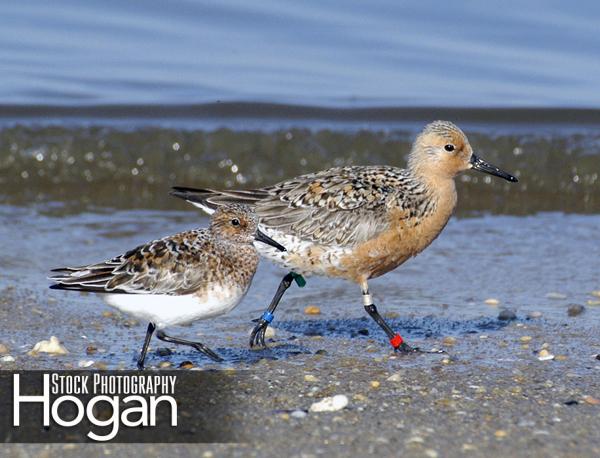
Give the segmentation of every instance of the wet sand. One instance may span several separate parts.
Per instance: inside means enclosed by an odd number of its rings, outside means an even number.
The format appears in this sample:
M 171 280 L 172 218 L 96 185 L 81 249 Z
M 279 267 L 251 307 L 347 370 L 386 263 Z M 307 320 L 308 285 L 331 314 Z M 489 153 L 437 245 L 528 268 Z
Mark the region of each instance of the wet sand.
M 344 282 L 310 277 L 305 288 L 292 287 L 275 315 L 274 334 L 267 350 L 253 351 L 247 348 L 248 333 L 275 289 L 282 272 L 264 261 L 248 296 L 236 310 L 220 319 L 174 329 L 173 334 L 201 340 L 225 358 L 224 364 L 214 364 L 187 348 L 168 346 L 172 353 L 164 355 L 165 344 L 153 339 L 148 361 L 149 369 L 176 368 L 186 360 L 200 370 L 227 369 L 256 376 L 239 410 L 251 439 L 249 444 L 177 445 L 175 449 L 201 456 L 270 456 L 283 453 L 290 456 L 348 455 L 413 456 L 485 456 L 491 453 L 515 456 L 599 456 L 600 370 L 598 330 L 600 307 L 592 291 L 598 289 L 596 236 L 599 216 L 543 214 L 530 217 L 488 216 L 453 220 L 440 238 L 420 256 L 371 285 L 380 310 L 408 341 L 425 349 L 444 348 L 448 354 L 399 356 L 392 354 L 382 333 L 362 310 L 358 289 Z M 146 323 L 137 323 L 105 306 L 97 296 L 48 290 L 45 275 L 57 263 L 84 263 L 108 257 L 141 241 L 206 222 L 197 212 L 121 211 L 49 216 L 32 209 L 3 206 L 3 240 L 11 240 L 11 252 L 2 256 L 5 273 L 1 281 L 0 321 L 3 331 L 0 343 L 7 345 L 14 362 L 0 362 L 1 369 L 57 369 L 82 367 L 118 369 L 133 368 Z M 164 446 L 97 445 L 88 453 L 159 456 Z M 57 335 L 70 353 L 62 356 L 31 356 L 26 354 L 37 341 Z M 332 413 L 306 413 L 313 402 L 338 393 L 349 397 L 349 406 Z M 42 446 L 11 445 L 15 453 L 79 454 L 81 450 L 70 445 Z M 586 308 L 580 316 L 569 316 L 567 310 L 573 302 Z M 517 319 L 506 321 L 497 319 L 504 308 L 514 311 Z M 544 346 L 556 359 L 545 361 L 537 359 Z M 304 311 L 309 304 L 319 307 L 320 315 L 307 315 Z
M 252 352 L 249 362 L 228 364 L 238 370 L 248 370 L 256 377 L 245 397 L 244 408 L 235 413 L 243 416 L 246 431 L 254 440 L 246 444 L 214 445 L 180 445 L 173 448 L 203 456 L 274 456 L 278 453 L 294 456 L 365 456 L 372 453 L 381 456 L 472 456 L 506 455 L 515 456 L 598 456 L 600 448 L 597 431 L 600 426 L 600 361 L 592 356 L 600 351 L 595 328 L 585 324 L 584 317 L 552 319 L 518 319 L 504 326 L 491 320 L 479 331 L 456 335 L 456 342 L 440 336 L 412 340 L 425 347 L 437 346 L 447 350 L 447 355 L 423 355 L 397 356 L 387 351 L 379 332 L 363 319 L 350 319 L 345 325 L 370 331 L 368 336 L 329 336 L 331 321 L 324 317 L 310 318 L 286 311 L 287 317 L 311 322 L 314 335 L 298 332 L 303 327 L 297 323 L 294 331 L 277 331 L 269 350 Z M 89 451 L 93 455 L 101 455 L 106 451 L 129 457 L 142 450 L 145 456 L 158 456 L 167 449 L 157 444 L 128 448 L 118 445 L 97 445 Z M 314 401 L 337 394 L 345 394 L 351 402 L 344 410 L 328 413 L 305 413 Z M 46 450 L 51 456 L 58 450 L 74 457 L 81 450 L 64 444 L 50 447 L 13 445 L 12 450 Z M 28 362 L 29 367 L 57 367 L 72 362 L 78 355 Z M 190 359 L 205 367 L 202 360 L 183 350 L 175 349 L 175 355 L 160 358 L 153 354 L 152 363 Z M 229 329 L 233 352 L 244 353 L 243 325 Z M 120 342 L 131 341 L 132 331 L 141 335 L 141 327 L 130 328 L 118 323 L 113 334 Z M 538 352 L 546 342 L 557 359 L 550 361 L 538 361 Z M 113 327 L 113 320 L 96 318 L 101 327 Z M 429 322 L 444 321 L 431 316 Z M 532 337 L 526 345 L 524 337 Z M 396 326 L 405 320 L 395 320 Z

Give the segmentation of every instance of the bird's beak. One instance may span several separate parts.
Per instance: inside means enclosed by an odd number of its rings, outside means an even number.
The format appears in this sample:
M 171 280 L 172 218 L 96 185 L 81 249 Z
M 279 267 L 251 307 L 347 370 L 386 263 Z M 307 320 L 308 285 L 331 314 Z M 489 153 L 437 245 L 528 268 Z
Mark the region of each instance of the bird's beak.
M 259 230 L 257 230 L 255 236 L 255 240 L 259 241 L 266 244 L 270 245 L 274 247 L 280 251 L 286 251 L 286 248 L 269 237 L 265 234 Z
M 470 168 L 492 175 L 499 177 L 511 182 L 518 182 L 518 179 L 514 176 L 483 160 L 474 154 L 472 154 L 470 161 Z

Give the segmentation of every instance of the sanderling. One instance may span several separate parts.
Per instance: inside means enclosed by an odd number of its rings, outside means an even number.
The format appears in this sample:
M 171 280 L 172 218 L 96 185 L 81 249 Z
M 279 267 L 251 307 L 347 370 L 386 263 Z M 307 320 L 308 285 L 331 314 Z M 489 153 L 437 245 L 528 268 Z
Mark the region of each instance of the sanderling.
M 102 293 L 106 303 L 124 312 L 149 322 L 145 339 L 137 365 L 142 370 L 150 339 L 156 329 L 158 338 L 164 341 L 191 346 L 216 361 L 222 360 L 217 354 L 201 343 L 169 336 L 164 332 L 164 328 L 222 315 L 232 310 L 245 296 L 257 268 L 259 257 L 253 242 L 257 241 L 270 245 L 276 250 L 286 249 L 260 231 L 257 226 L 258 219 L 251 207 L 238 204 L 230 204 L 221 207 L 213 214 L 209 228 L 190 230 L 142 245 L 104 262 L 80 267 L 66 267 L 53 270 L 57 274 L 50 278 L 56 282 L 50 288 Z
M 259 253 L 291 271 L 283 279 L 268 309 L 258 321 L 251 336 L 250 345 L 264 345 L 265 331 L 281 298 L 294 279 L 303 287 L 303 275 L 314 274 L 347 279 L 360 284 L 365 310 L 386 333 L 395 350 L 414 351 L 380 316 L 369 292 L 368 281 L 394 269 L 426 248 L 442 231 L 454 210 L 457 199 L 454 178 L 461 171 L 475 169 L 516 183 L 518 179 L 474 155 L 466 135 L 450 121 L 436 121 L 426 126 L 414 141 L 406 170 L 389 166 L 358 166 L 340 167 L 301 176 L 264 188 L 253 190 L 219 190 L 175 187 L 171 193 L 211 213 L 222 204 L 241 202 L 253 206 L 259 218 L 259 228 L 285 245 L 288 251 L 283 254 L 268 247 L 258 247 Z

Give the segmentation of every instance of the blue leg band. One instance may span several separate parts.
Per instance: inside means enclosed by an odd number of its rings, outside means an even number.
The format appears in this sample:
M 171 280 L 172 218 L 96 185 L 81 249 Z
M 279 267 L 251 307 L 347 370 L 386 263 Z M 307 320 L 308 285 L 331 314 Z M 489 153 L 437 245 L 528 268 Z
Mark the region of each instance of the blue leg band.
M 271 312 L 267 311 L 265 311 L 261 317 L 265 322 L 270 323 L 273 321 L 274 317 L 274 316 Z

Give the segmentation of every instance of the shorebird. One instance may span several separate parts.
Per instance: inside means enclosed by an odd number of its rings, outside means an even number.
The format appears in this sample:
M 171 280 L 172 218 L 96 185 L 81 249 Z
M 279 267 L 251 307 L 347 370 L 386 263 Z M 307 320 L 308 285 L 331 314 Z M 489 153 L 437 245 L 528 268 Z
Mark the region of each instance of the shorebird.
M 50 278 L 56 282 L 49 288 L 102 293 L 106 303 L 126 313 L 149 322 L 143 346 L 137 365 L 142 370 L 150 340 L 155 330 L 158 338 L 163 341 L 190 346 L 217 362 L 222 360 L 218 355 L 202 343 L 169 336 L 164 332 L 164 328 L 219 316 L 232 310 L 245 296 L 258 265 L 259 257 L 253 242 L 257 241 L 271 246 L 279 252 L 286 249 L 259 230 L 257 217 L 250 207 L 238 204 L 228 204 L 214 212 L 208 229 L 203 228 L 186 231 L 144 244 L 104 262 L 80 267 L 69 267 L 54 269 L 55 275 Z
M 458 173 L 471 169 L 497 176 L 515 183 L 518 179 L 474 155 L 466 135 L 452 122 L 436 121 L 427 125 L 414 141 L 406 169 L 387 166 L 358 166 L 338 167 L 297 177 L 265 188 L 250 190 L 220 190 L 174 187 L 171 193 L 211 213 L 220 206 L 232 202 L 242 202 L 252 206 L 258 215 L 260 229 L 286 246 L 287 252 L 279 252 L 268 247 L 258 247 L 260 254 L 291 271 L 283 278 L 269 307 L 259 319 L 251 335 L 250 346 L 265 346 L 264 337 L 279 301 L 294 279 L 300 287 L 304 285 L 303 275 L 314 274 L 350 280 L 360 285 L 365 311 L 385 332 L 395 350 L 403 352 L 419 351 L 407 344 L 401 336 L 393 331 L 380 315 L 369 292 L 368 280 L 378 277 L 394 269 L 429 246 L 444 228 L 453 212 L 457 201 L 454 178 Z

